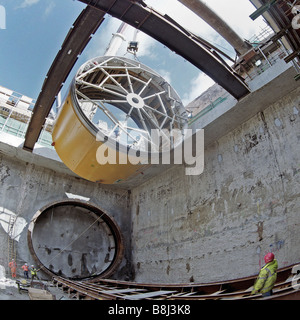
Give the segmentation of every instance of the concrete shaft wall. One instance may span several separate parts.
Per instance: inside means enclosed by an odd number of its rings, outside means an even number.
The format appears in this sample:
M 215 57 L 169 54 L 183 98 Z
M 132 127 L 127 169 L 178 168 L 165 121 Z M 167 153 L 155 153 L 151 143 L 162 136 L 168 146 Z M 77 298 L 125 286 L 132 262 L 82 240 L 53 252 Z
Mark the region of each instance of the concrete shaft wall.
M 125 241 L 125 256 L 118 270 L 113 277 L 119 279 L 128 279 L 143 282 L 206 282 L 230 279 L 256 274 L 263 263 L 264 254 L 269 251 L 273 251 L 278 259 L 280 267 L 299 262 L 300 218 L 299 212 L 300 174 L 299 149 L 300 131 L 300 89 L 297 89 L 218 140 L 208 146 L 205 152 L 205 170 L 200 176 L 186 176 L 184 166 L 177 166 L 152 179 L 131 191 L 96 184 L 62 173 L 0 153 L 0 245 L 3 249 L 0 253 L 0 271 L 7 270 L 8 246 L 7 224 L 9 215 L 18 215 L 14 233 L 18 261 L 33 263 L 33 259 L 30 255 L 26 238 L 28 225 L 34 214 L 43 207 L 53 202 L 67 199 L 66 192 L 90 198 L 90 202 L 100 207 L 111 215 L 119 225 Z
M 130 278 L 130 268 L 131 254 L 130 245 L 131 224 L 127 222 L 130 220 L 129 198 L 130 194 L 127 190 L 118 189 L 108 186 L 103 186 L 45 168 L 18 160 L 0 153 L 0 246 L 2 249 L 0 252 L 0 265 L 4 267 L 7 272 L 8 268 L 8 235 L 7 230 L 8 220 L 10 215 L 18 215 L 14 230 L 15 246 L 17 249 L 18 273 L 22 275 L 21 263 L 27 262 L 35 264 L 28 248 L 27 237 L 28 226 L 34 214 L 43 207 L 53 202 L 60 201 L 68 199 L 66 192 L 88 198 L 90 203 L 95 205 L 106 211 L 112 217 L 113 217 L 120 228 L 124 238 L 125 251 L 125 255 L 117 273 L 114 276 L 119 279 Z M 67 261 L 65 266 L 68 267 Z M 49 242 L 53 241 L 49 238 Z
M 238 127 L 233 131 L 207 147 L 205 151 L 205 170 L 200 176 L 186 176 L 183 165 L 173 168 L 132 191 L 132 215 L 133 229 L 132 240 L 133 262 L 135 269 L 135 281 L 148 282 L 206 282 L 238 278 L 255 274 L 264 263 L 263 258 L 266 252 L 273 250 L 281 267 L 300 261 L 299 245 L 300 241 L 300 163 L 299 157 L 300 127 L 300 89 L 297 89 Z

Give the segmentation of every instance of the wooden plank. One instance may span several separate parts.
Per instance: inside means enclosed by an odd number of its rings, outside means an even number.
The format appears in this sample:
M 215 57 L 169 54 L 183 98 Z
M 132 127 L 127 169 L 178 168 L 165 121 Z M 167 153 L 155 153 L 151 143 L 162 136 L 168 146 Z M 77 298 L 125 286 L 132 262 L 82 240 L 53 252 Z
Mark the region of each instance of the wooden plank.
M 225 291 L 227 290 L 219 290 L 221 291 L 217 291 L 209 295 L 209 296 L 213 296 L 218 295 L 224 292 Z
M 133 295 L 127 295 L 122 297 L 123 299 L 132 300 L 139 300 L 149 298 L 156 297 L 173 293 L 178 292 L 176 291 L 165 291 L 161 290 L 159 291 L 155 291 L 144 293 Z
M 284 293 L 276 295 L 272 295 L 274 296 L 264 298 L 263 300 L 300 300 L 300 290 L 291 290 L 291 291 Z
M 62 279 L 58 277 L 53 280 L 58 284 L 60 282 L 88 294 L 93 291 L 92 297 L 96 298 L 113 299 L 126 299 L 131 300 L 150 299 L 153 297 L 158 297 L 158 299 L 185 300 L 247 300 L 262 299 L 261 294 L 253 295 L 250 294 L 253 288 L 253 283 L 257 276 L 253 276 L 236 280 L 236 283 L 232 280 L 225 282 L 217 282 L 209 284 L 152 284 L 138 283 L 106 279 L 102 279 L 95 283 L 83 283 Z M 294 299 L 299 296 L 293 292 L 290 294 L 291 286 L 291 282 L 293 278 L 291 275 L 291 266 L 279 270 L 276 284 L 273 289 L 274 294 L 272 299 L 286 299 L 290 296 Z M 140 292 L 147 291 L 143 293 L 134 294 L 134 292 Z M 126 294 L 131 292 L 133 294 Z M 196 290 L 191 292 L 190 290 Z
M 137 289 L 131 288 L 127 288 L 123 289 L 119 289 L 107 290 L 102 290 L 98 292 L 103 293 L 113 294 L 117 294 L 121 293 L 119 294 L 134 292 L 141 292 L 146 291 L 146 289 L 142 289 L 136 288 Z
M 28 288 L 28 294 L 31 300 L 54 300 L 56 299 L 55 296 L 48 291 L 46 290 L 34 288 Z

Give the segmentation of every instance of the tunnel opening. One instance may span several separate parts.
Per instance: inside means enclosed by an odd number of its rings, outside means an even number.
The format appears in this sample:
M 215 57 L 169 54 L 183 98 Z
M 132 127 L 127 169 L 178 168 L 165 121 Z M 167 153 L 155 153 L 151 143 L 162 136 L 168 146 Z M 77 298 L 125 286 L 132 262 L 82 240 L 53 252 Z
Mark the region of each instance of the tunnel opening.
M 34 259 L 39 269 L 51 276 L 60 276 L 68 279 L 93 281 L 99 278 L 109 278 L 116 270 L 122 260 L 124 250 L 124 246 L 121 232 L 116 222 L 108 214 L 98 207 L 89 203 L 77 200 L 67 200 L 53 203 L 46 206 L 39 210 L 33 217 L 28 229 L 28 244 L 30 252 Z

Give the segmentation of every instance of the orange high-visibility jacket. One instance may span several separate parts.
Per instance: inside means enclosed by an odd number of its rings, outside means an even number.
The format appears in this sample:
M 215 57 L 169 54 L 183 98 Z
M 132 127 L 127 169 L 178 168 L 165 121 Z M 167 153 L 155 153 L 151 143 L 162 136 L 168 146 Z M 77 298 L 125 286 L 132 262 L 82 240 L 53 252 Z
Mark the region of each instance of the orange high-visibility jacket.
M 29 271 L 29 267 L 27 265 L 23 265 L 21 268 L 25 271 Z
M 11 270 L 15 270 L 17 266 L 16 263 L 17 262 L 12 261 L 9 263 L 9 268 L 10 266 Z

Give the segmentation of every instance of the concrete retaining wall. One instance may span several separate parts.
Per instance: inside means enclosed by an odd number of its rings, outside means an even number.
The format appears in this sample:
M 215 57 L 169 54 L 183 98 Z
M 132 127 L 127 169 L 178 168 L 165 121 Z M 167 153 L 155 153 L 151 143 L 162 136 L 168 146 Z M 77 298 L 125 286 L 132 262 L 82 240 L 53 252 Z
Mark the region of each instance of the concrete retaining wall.
M 89 199 L 89 202 L 105 210 L 116 222 L 122 231 L 125 243 L 125 256 L 115 276 L 120 279 L 130 278 L 130 266 L 131 256 L 130 243 L 131 225 L 128 221 L 130 217 L 129 202 L 129 197 L 130 193 L 126 190 L 118 189 L 108 186 L 102 186 L 85 180 L 60 173 L 54 171 L 37 165 L 24 162 L 16 158 L 0 153 L 0 245 L 2 249 L 0 253 L 0 265 L 3 265 L 8 271 L 8 244 L 7 223 L 10 215 L 18 215 L 17 221 L 14 229 L 15 245 L 17 249 L 18 271 L 22 275 L 21 264 L 25 262 L 34 263 L 33 259 L 29 252 L 27 240 L 27 232 L 28 226 L 34 214 L 43 207 L 53 202 L 68 199 L 67 193 L 70 195 L 78 195 Z
M 186 176 L 183 165 L 173 168 L 132 191 L 132 214 L 133 228 L 132 239 L 133 263 L 135 270 L 135 281 L 148 282 L 207 282 L 238 278 L 255 274 L 264 263 L 263 258 L 266 252 L 273 250 L 281 267 L 300 261 L 299 243 L 300 239 L 300 172 L 299 151 L 300 135 L 300 91 L 299 88 L 253 117 L 217 141 L 209 145 L 205 151 L 205 169 L 201 176 Z
M 21 156 L 12 155 L 18 148 L 11 150 L 10 155 L 0 150 L 0 245 L 3 249 L 0 253 L 0 264 L 7 269 L 8 245 L 7 224 L 9 215 L 18 215 L 14 236 L 17 249 L 17 258 L 19 263 L 33 263 L 26 240 L 28 224 L 38 210 L 52 202 L 68 199 L 66 193 L 78 195 L 88 198 L 90 202 L 102 208 L 112 216 L 119 225 L 125 241 L 125 258 L 113 278 L 146 282 L 205 282 L 225 280 L 256 274 L 263 263 L 264 254 L 269 251 L 274 251 L 281 267 L 300 261 L 299 243 L 300 239 L 300 164 L 299 160 L 300 124 L 300 89 L 296 89 L 286 96 L 246 121 L 218 140 L 208 145 L 205 151 L 205 170 L 200 176 L 186 176 L 184 166 L 177 166 L 159 175 L 131 191 L 95 184 L 53 169 L 53 163 L 46 169 L 47 159 L 43 159 L 43 165 L 38 165 L 39 161 L 24 162 Z

